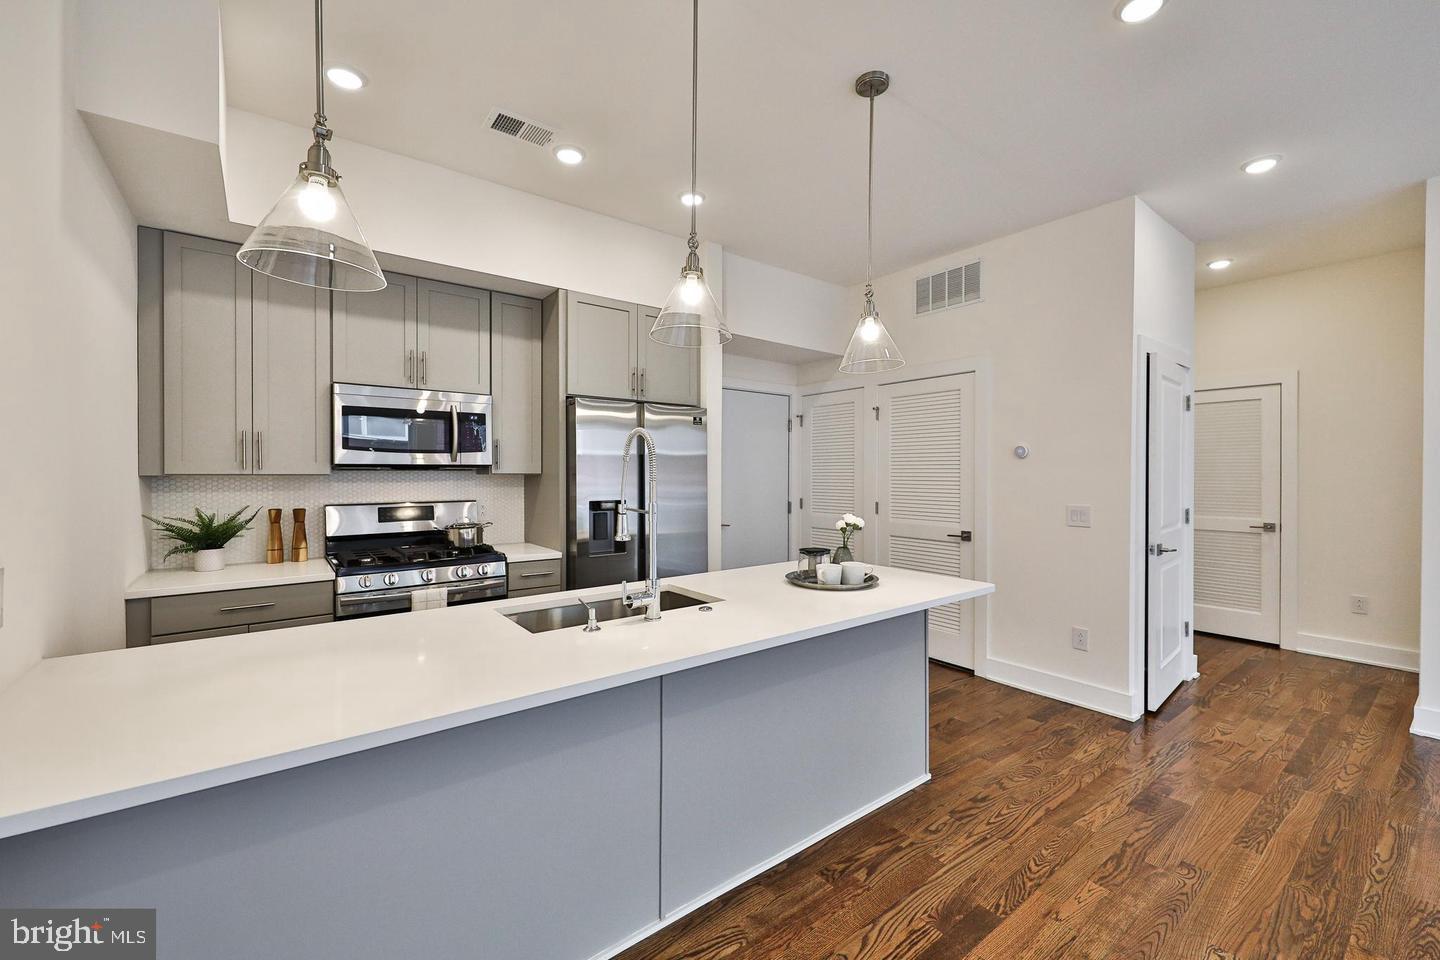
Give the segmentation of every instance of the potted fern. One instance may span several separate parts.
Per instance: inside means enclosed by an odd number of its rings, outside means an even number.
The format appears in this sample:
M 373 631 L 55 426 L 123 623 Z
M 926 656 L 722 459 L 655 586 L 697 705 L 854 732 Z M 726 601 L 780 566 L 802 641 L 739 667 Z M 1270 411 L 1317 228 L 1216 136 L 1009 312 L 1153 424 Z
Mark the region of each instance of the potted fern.
M 249 505 L 220 520 L 218 513 L 206 513 L 196 507 L 194 519 L 170 517 L 157 518 L 146 515 L 145 518 L 155 525 L 161 537 L 176 543 L 166 554 L 164 560 L 176 554 L 194 554 L 193 567 L 197 572 L 213 572 L 225 568 L 224 547 L 232 540 L 246 531 L 259 513 L 258 509 L 247 518 L 243 516 Z

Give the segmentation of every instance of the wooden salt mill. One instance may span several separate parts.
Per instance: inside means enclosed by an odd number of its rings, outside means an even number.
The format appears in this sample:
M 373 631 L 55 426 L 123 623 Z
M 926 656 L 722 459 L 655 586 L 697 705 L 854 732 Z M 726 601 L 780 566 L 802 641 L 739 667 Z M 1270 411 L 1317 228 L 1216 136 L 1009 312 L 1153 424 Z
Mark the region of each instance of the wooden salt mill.
M 281 527 L 282 519 L 282 510 L 278 508 L 270 508 L 268 512 L 269 525 L 266 555 L 266 563 L 274 564 L 283 562 L 285 558 Z
M 291 560 L 295 562 L 308 562 L 308 545 L 305 522 L 306 510 L 302 508 L 293 508 L 294 527 L 292 537 Z

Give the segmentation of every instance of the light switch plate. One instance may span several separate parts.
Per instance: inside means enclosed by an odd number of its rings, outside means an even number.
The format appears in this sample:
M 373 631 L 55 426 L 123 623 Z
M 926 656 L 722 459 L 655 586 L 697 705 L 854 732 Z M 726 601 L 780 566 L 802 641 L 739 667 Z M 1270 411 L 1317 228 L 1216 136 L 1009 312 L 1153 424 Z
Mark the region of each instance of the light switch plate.
M 1076 626 L 1072 626 L 1072 632 L 1071 639 L 1073 648 L 1083 652 L 1088 652 L 1088 628 Z
M 1067 505 L 1067 526 L 1087 528 L 1091 527 L 1092 514 L 1090 505 Z

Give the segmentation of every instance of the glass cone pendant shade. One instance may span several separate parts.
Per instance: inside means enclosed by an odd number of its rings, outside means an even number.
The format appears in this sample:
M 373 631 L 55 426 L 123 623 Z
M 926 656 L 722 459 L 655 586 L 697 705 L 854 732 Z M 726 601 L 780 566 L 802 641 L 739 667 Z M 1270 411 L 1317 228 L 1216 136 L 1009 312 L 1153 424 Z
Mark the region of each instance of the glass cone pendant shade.
M 253 270 L 273 277 L 314 287 L 356 292 L 383 290 L 387 283 L 339 185 L 338 178 L 304 170 L 255 229 L 238 254 L 238 258 Z
M 888 371 L 904 366 L 905 362 L 889 333 L 880 320 L 872 300 L 867 298 L 866 310 L 860 319 L 850 340 L 839 368 L 840 372 L 848 374 L 861 374 Z
M 694 348 L 727 343 L 733 337 L 701 270 L 692 270 L 687 269 L 673 287 L 650 333 L 651 340 L 668 345 Z

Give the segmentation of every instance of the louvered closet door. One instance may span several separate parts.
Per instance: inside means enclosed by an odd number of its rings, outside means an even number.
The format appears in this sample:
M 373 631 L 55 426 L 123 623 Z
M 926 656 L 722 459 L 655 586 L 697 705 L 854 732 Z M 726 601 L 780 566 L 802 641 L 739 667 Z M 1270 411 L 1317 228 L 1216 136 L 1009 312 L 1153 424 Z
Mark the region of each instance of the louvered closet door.
M 973 578 L 974 544 L 968 537 L 974 531 L 974 373 L 882 385 L 878 430 L 880 512 L 877 527 L 877 561 L 888 566 Z M 974 603 L 964 602 L 937 608 L 928 613 L 930 657 L 967 668 L 973 667 Z
M 1195 394 L 1195 548 L 1194 599 L 1197 630 L 1269 643 L 1279 642 L 1280 385 L 1263 386 L 1201 391 Z
M 864 451 L 863 446 L 863 389 L 853 389 L 803 397 L 801 430 L 802 450 L 802 545 L 836 547 L 840 545 L 840 537 L 833 524 L 846 512 L 868 517 L 863 508 Z M 863 531 L 851 540 L 851 548 L 857 559 L 864 558 L 865 535 Z

